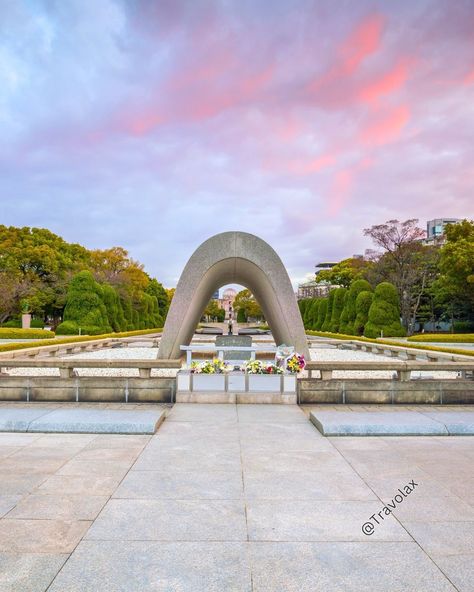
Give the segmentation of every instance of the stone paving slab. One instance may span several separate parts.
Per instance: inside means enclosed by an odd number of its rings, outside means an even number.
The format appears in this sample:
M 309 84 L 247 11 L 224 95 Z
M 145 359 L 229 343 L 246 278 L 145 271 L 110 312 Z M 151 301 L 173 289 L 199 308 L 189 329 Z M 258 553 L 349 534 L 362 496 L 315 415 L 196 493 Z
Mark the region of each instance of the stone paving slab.
M 440 570 L 414 542 L 332 542 L 306 543 L 283 542 L 285 543 L 253 543 L 250 547 L 252 567 L 253 592 L 425 592 L 455 592 L 455 588 L 451 585 Z
M 29 427 L 33 421 L 49 413 L 55 409 L 42 407 L 36 408 L 22 408 L 18 407 L 6 408 L 2 406 L 0 409 L 0 432 L 27 432 Z
M 451 435 L 474 435 L 474 412 L 468 412 L 464 411 L 460 412 L 452 411 L 440 411 L 436 410 L 434 411 L 428 411 L 424 413 L 434 420 L 439 422 L 445 425 L 447 432 Z
M 6 453 L 0 463 L 0 524 L 0 590 L 8 592 L 242 592 L 413 592 L 473 592 L 474 511 L 472 465 L 474 458 L 474 438 L 464 435 L 325 438 L 310 422 L 301 408 L 207 405 L 177 405 L 155 435 L 0 433 L 0 449 Z M 419 484 L 413 494 L 368 537 L 360 528 L 411 478 Z M 403 408 L 442 425 L 427 414 L 437 407 Z M 345 407 L 342 411 L 371 411 L 371 406 Z M 401 410 L 391 406 L 389 413 L 395 417 Z M 452 413 L 470 410 L 458 407 Z
M 0 407 L 0 431 L 8 431 L 54 433 L 122 434 L 154 434 L 165 418 L 165 412 L 161 407 L 154 410 L 119 410 L 99 408 L 80 408 L 76 407 L 64 408 L 26 408 L 14 407 L 10 408 Z
M 310 420 L 324 436 L 330 436 L 439 436 L 452 434 L 444 422 L 449 419 L 437 412 L 429 416 L 422 412 L 408 410 L 404 411 L 346 411 L 342 410 L 334 411 L 317 410 L 310 412 Z M 472 421 L 470 412 L 462 412 L 458 415 L 466 416 L 462 427 L 462 434 L 474 434 L 474 413 Z M 450 424 L 453 429 L 455 425 L 461 425 L 459 416 Z
M 48 592 L 245 592 L 252 592 L 250 564 L 245 543 L 209 542 L 94 541 L 87 540 L 81 542 L 69 561 L 48 590 Z
M 0 590 L 3 592 L 44 592 L 47 588 L 51 581 L 56 575 L 68 557 L 68 554 L 24 553 L 20 554 L 12 553 L 0 553 Z

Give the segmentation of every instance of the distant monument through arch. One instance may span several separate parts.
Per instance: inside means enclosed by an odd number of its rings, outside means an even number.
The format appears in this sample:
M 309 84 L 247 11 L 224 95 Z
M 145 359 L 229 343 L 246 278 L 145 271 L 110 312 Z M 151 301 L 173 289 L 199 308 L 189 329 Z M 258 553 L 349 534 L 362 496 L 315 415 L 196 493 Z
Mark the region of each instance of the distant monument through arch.
M 305 355 L 309 360 L 309 354 L 306 336 L 296 299 L 288 274 L 280 258 L 271 246 L 258 237 L 247 233 L 234 231 L 218 234 L 208 239 L 197 248 L 187 263 L 181 275 L 167 316 L 159 349 L 158 358 L 163 359 L 177 358 L 181 355 L 180 346 L 189 344 L 199 321 L 206 306 L 215 290 L 226 284 L 234 283 L 243 285 L 251 291 L 259 303 L 277 344 L 283 343 L 294 346 L 297 352 Z

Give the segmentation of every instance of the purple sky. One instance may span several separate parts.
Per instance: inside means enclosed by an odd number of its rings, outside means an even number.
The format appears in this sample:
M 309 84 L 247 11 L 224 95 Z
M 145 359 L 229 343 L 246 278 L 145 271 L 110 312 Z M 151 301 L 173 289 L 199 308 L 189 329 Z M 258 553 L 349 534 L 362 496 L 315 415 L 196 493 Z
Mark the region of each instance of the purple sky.
M 191 252 L 207 237 L 225 230 L 242 230 L 262 236 L 279 252 L 294 283 L 304 278 L 320 260 L 339 260 L 370 247 L 362 228 L 394 218 L 419 218 L 423 227 L 427 219 L 448 216 L 474 218 L 474 0 L 403 0 L 380 2 L 339 0 L 242 0 L 217 2 L 166 0 L 0 0 L 0 224 L 47 227 L 67 239 L 94 248 L 122 245 L 166 286 L 174 286 Z

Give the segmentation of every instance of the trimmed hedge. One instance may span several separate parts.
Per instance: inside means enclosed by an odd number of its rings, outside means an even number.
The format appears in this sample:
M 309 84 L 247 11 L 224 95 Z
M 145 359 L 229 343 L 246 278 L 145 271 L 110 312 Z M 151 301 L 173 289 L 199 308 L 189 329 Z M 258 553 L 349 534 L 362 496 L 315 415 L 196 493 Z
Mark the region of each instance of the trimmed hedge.
M 86 270 L 80 272 L 73 277 L 68 287 L 66 305 L 64 310 L 63 321 L 56 329 L 56 334 L 71 334 L 74 328 L 77 335 L 81 327 L 81 332 L 96 335 L 105 333 L 109 333 L 113 330 L 110 325 L 106 307 L 103 300 L 104 296 L 104 288 L 95 281 L 91 272 Z
M 55 336 L 54 332 L 46 330 L 31 328 L 33 329 L 10 328 L 0 328 L 0 339 L 50 339 Z
M 333 303 L 331 319 L 330 324 L 330 330 L 333 332 L 338 332 L 340 323 L 340 319 L 342 311 L 344 307 L 347 296 L 347 288 L 341 287 L 334 290 L 334 299 Z
M 361 279 L 353 282 L 348 291 L 347 296 L 343 310 L 341 314 L 341 320 L 339 330 L 346 334 L 356 334 L 354 324 L 357 316 L 356 301 L 359 294 L 364 291 L 372 291 L 370 284 L 365 280 Z
M 321 299 L 315 298 L 310 305 L 309 310 L 307 317 L 307 324 L 308 328 L 313 328 L 316 326 L 318 318 L 319 308 L 321 303 Z
M 94 336 L 82 336 L 51 339 L 44 340 L 43 342 L 27 343 L 0 344 L 0 352 L 12 351 L 34 347 L 40 347 L 73 343 L 77 343 L 89 341 L 93 341 L 110 338 L 120 338 L 139 335 L 144 335 L 163 331 L 163 328 L 152 328 L 154 329 L 139 330 L 117 333 L 111 333 Z M 46 332 L 51 335 L 50 331 Z
M 368 319 L 369 311 L 373 301 L 374 296 L 373 292 L 369 291 L 363 291 L 358 294 L 355 304 L 356 316 L 353 325 L 354 334 L 359 336 L 364 334 L 364 328 L 367 323 Z
M 315 324 L 313 328 L 315 330 L 321 330 L 324 323 L 327 312 L 328 302 L 328 298 L 322 298 L 320 304 L 318 308 L 318 316 Z
M 474 334 L 473 333 L 469 334 L 423 334 L 415 335 L 408 337 L 408 340 L 414 342 L 422 342 L 457 343 L 474 343 Z
M 331 323 L 332 313 L 336 290 L 331 290 L 328 296 L 327 301 L 327 308 L 325 317 L 323 323 L 320 327 L 321 330 L 326 331 L 331 331 Z
M 376 286 L 374 293 L 374 297 L 368 313 L 368 320 L 364 328 L 364 335 L 369 338 L 398 336 L 403 336 L 407 333 L 400 323 L 400 309 L 398 293 L 395 286 L 388 282 L 382 282 Z

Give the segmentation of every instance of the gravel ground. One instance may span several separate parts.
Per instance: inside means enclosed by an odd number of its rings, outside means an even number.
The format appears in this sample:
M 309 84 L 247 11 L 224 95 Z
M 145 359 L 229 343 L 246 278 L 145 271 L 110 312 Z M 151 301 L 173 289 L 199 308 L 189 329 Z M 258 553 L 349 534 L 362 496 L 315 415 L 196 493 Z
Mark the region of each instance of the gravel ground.
M 345 349 L 340 349 L 333 347 L 318 347 L 310 350 L 311 360 L 320 361 L 385 361 L 394 362 L 392 357 L 355 350 Z M 372 378 L 389 379 L 393 377 L 396 373 L 388 371 L 333 371 L 333 378 Z M 449 372 L 445 371 L 431 372 L 412 372 L 412 378 L 430 378 L 449 379 L 456 378 L 458 372 Z M 316 376 L 320 373 L 314 372 L 312 376 Z
M 105 349 L 63 357 L 69 359 L 114 359 L 133 360 L 156 359 L 158 348 L 142 347 L 128 347 L 124 348 Z M 312 360 L 329 361 L 394 361 L 391 357 L 353 350 L 330 347 L 311 348 L 310 353 Z M 138 377 L 138 369 L 80 369 L 76 370 L 79 376 L 121 376 Z M 374 378 L 389 379 L 393 377 L 394 373 L 389 371 L 334 371 L 333 378 Z M 60 371 L 52 368 L 17 368 L 8 370 L 10 375 L 33 376 L 31 375 L 58 376 Z M 457 373 L 441 371 L 437 372 L 413 372 L 412 377 L 417 378 L 432 378 L 447 379 L 456 378 Z M 176 375 L 177 369 L 157 369 L 152 371 L 152 376 L 162 376 L 171 377 Z
M 126 347 L 122 348 L 105 349 L 66 356 L 60 359 L 78 359 L 133 360 L 144 360 L 157 359 L 158 348 L 144 347 Z M 139 377 L 138 369 L 131 369 L 129 368 L 119 369 L 84 368 L 75 370 L 79 376 Z M 35 375 L 50 376 L 59 376 L 59 370 L 52 368 L 16 368 L 8 370 L 10 375 L 23 376 L 31 376 Z M 177 369 L 152 369 L 151 376 L 174 377 L 177 373 Z

